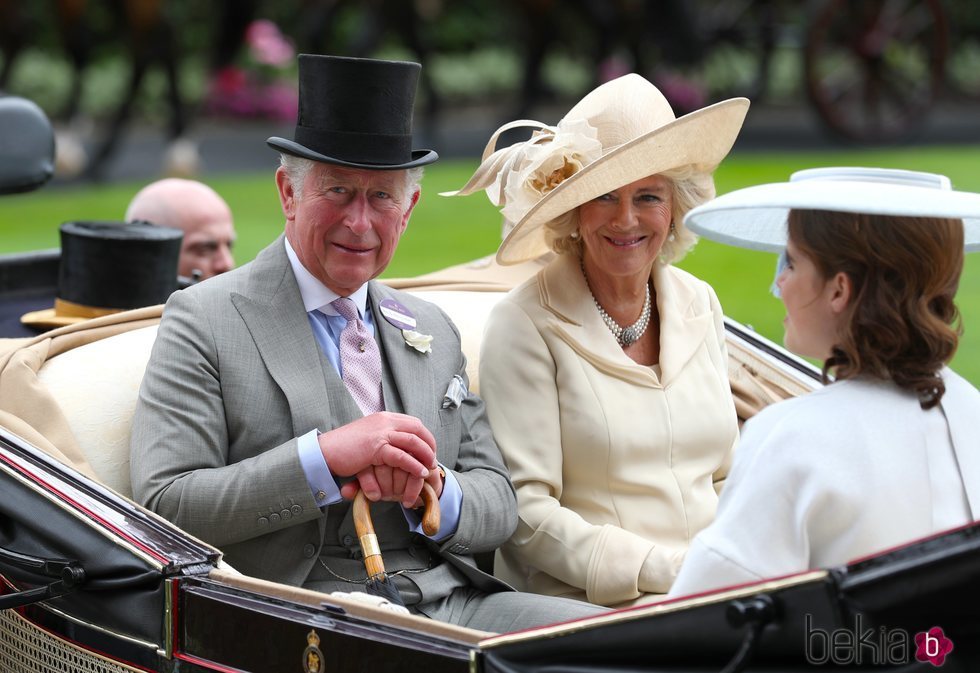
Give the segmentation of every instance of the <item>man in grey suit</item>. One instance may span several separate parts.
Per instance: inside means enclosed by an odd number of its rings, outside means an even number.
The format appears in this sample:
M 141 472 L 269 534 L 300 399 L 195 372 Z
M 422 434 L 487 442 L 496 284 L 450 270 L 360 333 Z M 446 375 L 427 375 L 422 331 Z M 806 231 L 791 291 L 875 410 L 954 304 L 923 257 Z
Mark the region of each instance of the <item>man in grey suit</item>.
M 574 601 L 519 593 L 477 568 L 471 554 L 493 550 L 507 539 L 517 524 L 515 493 L 487 422 L 482 401 L 466 392 L 465 362 L 456 328 L 439 308 L 373 281 L 388 265 L 420 194 L 421 167 L 438 159 L 435 151 L 411 149 L 412 107 L 420 66 L 410 63 L 300 55 L 300 115 L 293 140 L 271 137 L 267 143 L 282 154 L 276 182 L 286 222 L 285 233 L 248 264 L 170 296 L 140 392 L 133 425 L 132 472 L 135 497 L 143 504 L 224 551 L 228 562 L 246 574 L 318 590 L 364 591 L 366 575 L 348 501 L 360 488 L 371 501 L 375 528 L 387 570 L 411 610 L 441 620 L 488 631 L 507 631 L 594 614 L 600 609 Z M 425 480 L 439 497 L 442 527 L 430 537 L 421 532 L 414 509 Z

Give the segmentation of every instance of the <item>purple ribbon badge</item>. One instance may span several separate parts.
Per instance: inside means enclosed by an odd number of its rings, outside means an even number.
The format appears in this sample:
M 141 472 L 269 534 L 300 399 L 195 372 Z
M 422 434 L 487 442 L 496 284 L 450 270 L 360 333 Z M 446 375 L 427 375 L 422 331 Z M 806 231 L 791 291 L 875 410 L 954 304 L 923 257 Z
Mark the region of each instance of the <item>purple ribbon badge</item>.
M 379 305 L 379 309 L 382 315 L 389 323 L 402 330 L 414 330 L 417 325 L 417 320 L 408 308 L 393 299 L 388 298 L 381 301 Z

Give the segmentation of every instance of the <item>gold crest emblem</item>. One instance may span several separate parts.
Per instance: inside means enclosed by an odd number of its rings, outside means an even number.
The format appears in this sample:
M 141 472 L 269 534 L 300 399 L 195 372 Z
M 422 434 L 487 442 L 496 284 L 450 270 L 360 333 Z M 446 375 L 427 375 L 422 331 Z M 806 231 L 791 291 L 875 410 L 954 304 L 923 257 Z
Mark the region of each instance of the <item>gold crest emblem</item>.
M 323 655 L 319 647 L 320 639 L 315 630 L 311 630 L 307 636 L 308 645 L 304 651 L 303 657 L 304 673 L 324 673 L 325 669 Z

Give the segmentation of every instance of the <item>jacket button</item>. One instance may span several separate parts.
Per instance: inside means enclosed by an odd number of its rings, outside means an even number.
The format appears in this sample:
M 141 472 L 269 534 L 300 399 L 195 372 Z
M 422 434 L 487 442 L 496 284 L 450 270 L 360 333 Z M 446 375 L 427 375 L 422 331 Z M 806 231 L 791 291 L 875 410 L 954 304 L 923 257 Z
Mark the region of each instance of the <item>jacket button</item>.
M 342 541 L 344 546 L 350 547 L 354 542 L 354 540 L 353 536 L 349 535 L 345 535 Z
M 257 519 L 257 523 L 259 527 L 268 527 L 269 525 L 269 520 L 265 517 L 260 517 Z
M 304 558 L 312 558 L 314 555 L 316 550 L 314 545 L 309 543 L 304 546 L 302 551 Z
M 303 509 L 300 505 L 296 504 L 294 504 L 290 509 L 293 516 L 298 516 L 302 513 Z
M 281 519 L 280 515 L 274 512 L 269 515 L 268 519 L 269 519 L 270 523 L 275 524 L 279 523 Z
M 283 521 L 289 521 L 292 517 L 292 512 L 288 509 L 284 509 L 280 512 L 280 516 Z

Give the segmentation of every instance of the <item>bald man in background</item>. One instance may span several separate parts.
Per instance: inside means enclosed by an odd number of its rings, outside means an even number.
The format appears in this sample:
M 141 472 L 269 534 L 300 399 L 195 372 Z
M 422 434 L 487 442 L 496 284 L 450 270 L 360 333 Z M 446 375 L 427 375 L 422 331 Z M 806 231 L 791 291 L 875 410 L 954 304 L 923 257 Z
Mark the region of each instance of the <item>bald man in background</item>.
M 181 229 L 184 233 L 178 269 L 178 275 L 197 280 L 203 280 L 234 268 L 232 252 L 235 236 L 232 214 L 228 205 L 213 189 L 197 181 L 175 178 L 168 178 L 151 183 L 139 191 L 129 204 L 125 217 L 126 222 L 142 220 L 165 226 Z

